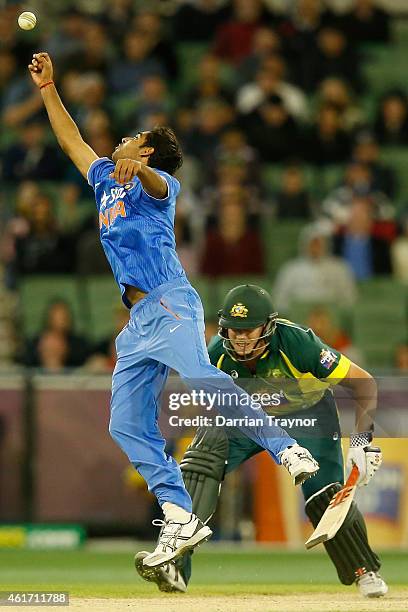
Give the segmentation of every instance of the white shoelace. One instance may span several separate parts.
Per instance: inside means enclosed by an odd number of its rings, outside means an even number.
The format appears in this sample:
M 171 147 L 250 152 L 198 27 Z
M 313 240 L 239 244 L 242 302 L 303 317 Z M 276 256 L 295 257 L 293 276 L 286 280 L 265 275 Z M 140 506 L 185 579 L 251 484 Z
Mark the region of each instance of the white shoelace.
M 155 519 L 151 522 L 155 526 L 161 526 L 162 530 L 159 536 L 159 544 L 163 546 L 164 551 L 167 552 L 168 547 L 173 553 L 177 547 L 176 543 L 179 535 L 184 525 L 180 523 L 168 522 L 161 519 Z M 168 532 L 166 534 L 166 525 L 177 525 L 174 531 Z

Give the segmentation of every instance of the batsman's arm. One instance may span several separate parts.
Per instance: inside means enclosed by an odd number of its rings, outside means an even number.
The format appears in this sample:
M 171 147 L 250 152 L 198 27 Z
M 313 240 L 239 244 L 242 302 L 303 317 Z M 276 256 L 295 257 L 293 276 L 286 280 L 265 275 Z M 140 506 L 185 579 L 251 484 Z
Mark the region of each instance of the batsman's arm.
M 374 427 L 374 419 L 377 406 L 377 385 L 375 380 L 370 373 L 351 362 L 348 372 L 340 384 L 352 390 L 353 397 L 356 403 L 356 432 L 371 432 Z
M 65 153 L 69 156 L 80 172 L 86 178 L 88 170 L 92 162 L 99 158 L 88 144 L 84 142 L 77 126 L 65 108 L 60 98 L 53 81 L 53 69 L 51 60 L 47 53 L 43 53 L 34 54 L 32 62 L 29 66 L 30 73 L 34 81 L 40 89 L 42 97 L 50 122 L 52 128 L 60 146 Z

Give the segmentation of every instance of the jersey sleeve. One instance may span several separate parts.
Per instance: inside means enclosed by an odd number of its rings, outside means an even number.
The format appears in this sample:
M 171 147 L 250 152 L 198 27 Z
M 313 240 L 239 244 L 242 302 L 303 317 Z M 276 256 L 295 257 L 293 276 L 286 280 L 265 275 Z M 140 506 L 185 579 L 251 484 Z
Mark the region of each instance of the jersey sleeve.
M 87 177 L 89 185 L 95 190 L 99 183 L 109 178 L 109 174 L 114 171 L 115 166 L 113 161 L 106 157 L 102 157 L 97 159 L 93 161 L 88 170 Z
M 210 361 L 213 365 L 217 366 L 220 358 L 224 353 L 223 344 L 223 339 L 218 336 L 213 336 L 208 345 L 208 350 Z
M 155 198 L 146 192 L 140 182 L 141 190 L 141 202 L 152 205 L 163 208 L 167 207 L 171 202 L 175 200 L 180 190 L 180 185 L 179 181 L 172 176 L 165 172 L 160 170 L 154 169 L 158 174 L 164 178 L 167 184 L 167 195 L 163 198 Z
M 351 363 L 349 359 L 341 353 L 326 344 L 310 329 L 306 329 L 296 326 L 284 328 L 287 336 L 284 349 L 284 356 L 288 366 L 293 368 L 294 375 L 296 370 L 301 373 L 311 373 L 315 378 L 330 380 L 331 384 L 336 384 L 345 378 L 348 372 Z

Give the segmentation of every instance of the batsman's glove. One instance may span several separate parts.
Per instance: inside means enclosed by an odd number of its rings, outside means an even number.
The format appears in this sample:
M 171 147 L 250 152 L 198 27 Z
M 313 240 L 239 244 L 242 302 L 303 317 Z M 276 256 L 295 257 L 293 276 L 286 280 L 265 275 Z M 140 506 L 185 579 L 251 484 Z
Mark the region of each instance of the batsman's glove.
M 371 432 L 362 432 L 360 433 L 351 434 L 350 439 L 350 447 L 348 453 L 346 465 L 347 471 L 350 472 L 354 464 L 358 467 L 360 475 L 356 485 L 360 486 L 367 485 L 381 465 L 382 461 L 382 453 L 380 448 L 370 446 L 373 437 Z

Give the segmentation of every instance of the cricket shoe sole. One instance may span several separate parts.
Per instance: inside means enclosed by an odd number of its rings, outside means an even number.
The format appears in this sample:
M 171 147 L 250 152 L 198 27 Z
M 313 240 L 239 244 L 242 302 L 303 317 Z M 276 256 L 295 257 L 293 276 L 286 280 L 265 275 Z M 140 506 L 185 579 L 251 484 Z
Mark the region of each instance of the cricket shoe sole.
M 185 593 L 187 589 L 187 586 L 181 574 L 175 564 L 171 563 L 158 567 L 150 567 L 143 564 L 143 559 L 150 554 L 146 551 L 140 551 L 135 556 L 134 561 L 136 570 L 142 579 L 146 581 L 156 583 L 160 591 L 170 593 Z

